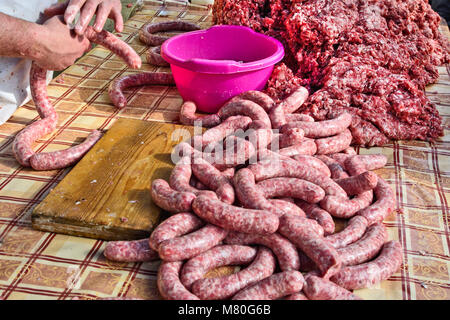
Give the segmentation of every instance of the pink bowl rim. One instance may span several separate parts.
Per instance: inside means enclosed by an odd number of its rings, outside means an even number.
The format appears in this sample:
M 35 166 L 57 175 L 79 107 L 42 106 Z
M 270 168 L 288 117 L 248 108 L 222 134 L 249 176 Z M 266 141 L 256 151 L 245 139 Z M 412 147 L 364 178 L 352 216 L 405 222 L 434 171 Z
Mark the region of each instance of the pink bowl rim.
M 274 65 L 282 60 L 285 54 L 283 45 L 275 38 L 256 32 L 250 28 L 244 26 L 228 25 L 216 25 L 204 30 L 194 31 L 181 34 L 173 37 L 165 41 L 161 47 L 161 56 L 170 64 L 195 72 L 217 74 L 229 74 L 253 71 L 263 69 Z M 168 50 L 168 46 L 174 41 L 185 36 L 195 34 L 204 34 L 210 32 L 215 32 L 220 29 L 224 29 L 235 30 L 241 32 L 248 32 L 253 36 L 262 38 L 266 41 L 270 42 L 276 46 L 276 50 L 274 54 L 266 58 L 245 63 L 232 60 L 213 60 L 196 58 L 187 60 L 178 57 Z

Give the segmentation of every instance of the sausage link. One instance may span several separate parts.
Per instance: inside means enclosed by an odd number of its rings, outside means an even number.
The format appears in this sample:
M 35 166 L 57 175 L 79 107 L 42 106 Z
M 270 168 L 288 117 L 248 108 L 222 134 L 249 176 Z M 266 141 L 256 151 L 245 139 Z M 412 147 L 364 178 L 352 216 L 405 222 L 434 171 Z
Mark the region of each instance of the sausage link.
M 157 179 L 152 182 L 151 193 L 152 199 L 158 207 L 173 213 L 183 212 L 187 212 L 191 210 L 192 201 L 196 198 L 195 194 L 188 192 L 179 192 L 170 188 L 169 184 L 165 180 L 161 179 Z
M 288 130 L 285 133 L 281 134 L 280 133 L 278 137 L 275 137 L 279 139 L 279 143 L 278 144 L 281 149 L 302 143 L 304 139 L 304 133 L 302 129 L 297 128 L 293 128 Z
M 270 250 L 264 247 L 260 247 L 256 257 L 250 265 L 244 269 L 234 274 L 217 278 L 213 278 L 201 279 L 194 282 L 192 286 L 192 292 L 202 299 L 215 300 L 230 298 L 239 291 L 244 288 L 272 275 L 275 269 L 275 258 Z
M 162 58 L 161 53 L 161 48 L 160 46 L 156 46 L 156 47 L 151 48 L 146 51 L 146 59 L 148 64 L 150 64 L 158 66 L 170 66 L 170 64 Z
M 175 190 L 181 192 L 188 192 L 196 194 L 200 191 L 196 188 L 191 186 L 189 182 L 190 182 L 192 176 L 191 161 L 191 157 L 185 156 L 180 159 L 172 170 L 171 174 L 169 178 L 169 186 Z
M 197 136 L 193 137 L 191 145 L 196 149 L 201 150 L 208 146 L 208 148 L 214 147 L 216 143 L 221 142 L 225 138 L 240 129 L 245 131 L 250 123 L 252 122 L 251 118 L 244 116 L 233 116 L 228 118 L 221 123 L 205 131 L 201 136 Z
M 171 31 L 190 31 L 201 30 L 200 26 L 189 22 L 178 20 L 173 21 L 168 21 L 153 23 L 148 23 L 143 26 L 142 27 L 139 32 L 139 39 L 144 43 L 151 46 L 158 46 L 171 37 L 160 35 L 154 35 L 158 32 Z
M 255 90 L 251 90 L 242 93 L 237 96 L 236 96 L 231 100 L 249 100 L 260 105 L 267 113 L 275 104 L 274 100 L 271 97 L 264 93 L 260 91 Z
M 376 256 L 382 247 L 385 242 L 387 238 L 387 232 L 385 226 L 381 223 L 377 223 L 367 228 L 367 229 L 363 236 L 357 241 L 347 246 L 340 248 L 337 250 L 341 258 L 343 265 L 356 265 L 367 261 L 371 259 Z
M 331 178 L 333 179 L 337 179 L 348 178 L 349 176 L 348 174 L 342 166 L 335 160 L 328 156 L 324 155 L 316 155 L 315 157 L 323 162 L 328 167 L 331 174 Z
M 293 122 L 285 124 L 281 128 L 281 132 L 291 128 L 299 128 L 303 129 L 305 133 L 305 137 L 314 138 L 320 138 L 332 136 L 342 133 L 344 130 L 350 126 L 352 120 L 352 116 L 348 113 L 344 113 L 333 119 L 324 121 L 312 122 Z
M 186 288 L 190 289 L 193 283 L 198 280 L 204 278 L 208 271 L 221 266 L 234 265 L 246 265 L 253 261 L 256 255 L 257 251 L 256 249 L 248 246 L 240 245 L 219 245 L 188 260 L 182 268 L 180 279 L 183 284 Z
M 235 199 L 235 192 L 233 187 L 228 178 L 225 177 L 221 172 L 208 162 L 200 158 L 194 158 L 192 165 L 192 170 L 197 179 L 209 188 L 214 191 L 215 191 L 219 199 L 224 202 L 230 204 L 234 203 Z
M 151 261 L 159 259 L 158 252 L 153 250 L 149 246 L 149 241 L 147 237 L 146 239 L 127 241 L 111 241 L 106 244 L 103 254 L 107 259 L 112 261 L 127 262 L 144 262 Z
M 110 98 L 114 105 L 118 108 L 124 108 L 127 104 L 127 100 L 123 93 L 124 89 L 131 87 L 146 85 L 175 85 L 173 77 L 171 73 L 157 72 L 145 72 L 143 73 L 138 73 L 125 76 L 119 78 L 112 81 L 109 87 L 108 92 Z
M 250 158 L 256 153 L 256 150 L 252 143 L 241 138 L 236 136 L 230 136 L 225 139 L 224 144 L 225 148 L 224 152 L 220 153 L 216 152 L 213 157 L 214 161 L 213 165 L 221 171 L 223 171 L 229 168 L 244 164 Z
M 263 193 L 260 189 L 256 187 L 255 180 L 253 173 L 248 168 L 243 168 L 238 171 L 235 175 L 233 181 L 236 191 L 237 196 L 240 202 L 244 207 L 253 209 L 266 210 L 271 210 L 271 204 L 266 198 Z
M 316 154 L 330 154 L 339 152 L 349 147 L 352 141 L 352 135 L 349 129 L 345 129 L 344 131 L 334 136 L 330 137 L 323 138 L 317 139 L 315 141 L 317 148 Z
M 176 261 L 189 259 L 196 256 L 201 253 L 204 252 L 217 245 L 225 238 L 228 232 L 221 228 L 208 224 L 198 230 L 180 237 L 171 238 L 160 243 L 158 252 L 161 259 L 165 261 Z
M 256 150 L 260 150 L 265 149 L 272 143 L 273 139 L 273 133 L 271 129 L 263 128 L 258 128 L 254 129 L 253 126 L 250 128 L 251 124 L 248 129 L 246 133 L 247 135 L 248 133 L 248 140 L 252 143 Z M 256 122 L 257 121 L 253 121 L 252 124 Z
M 290 114 L 294 112 L 301 107 L 302 104 L 308 99 L 309 93 L 307 89 L 303 87 L 298 87 L 300 88 L 295 89 L 291 94 L 277 105 L 270 110 L 269 114 L 273 129 L 278 129 L 286 123 L 286 114 Z
M 369 225 L 382 221 L 394 210 L 395 206 L 395 196 L 393 190 L 385 180 L 379 177 L 377 185 L 374 190 L 376 201 L 371 205 L 359 211 L 357 214 L 365 217 L 368 221 Z
M 273 274 L 273 275 L 258 282 L 257 283 L 243 289 L 233 296 L 232 300 L 275 300 L 299 291 L 303 288 L 304 280 L 303 276 L 299 271 L 291 270 Z
M 370 171 L 366 171 L 358 175 L 349 177 L 350 178 L 339 179 L 335 180 L 346 192 L 350 196 L 359 194 L 366 191 L 374 189 L 376 187 L 378 180 L 378 176 L 374 172 Z
M 160 266 L 158 270 L 157 279 L 157 286 L 161 295 L 164 299 L 171 300 L 200 300 L 199 298 L 187 290 L 183 285 L 180 280 L 179 276 L 183 263 L 182 261 L 168 262 L 163 261 Z
M 280 149 L 279 152 L 281 155 L 291 157 L 291 156 L 300 155 L 312 155 L 316 154 L 317 150 L 317 146 L 314 140 L 308 138 L 304 138 L 302 142 L 298 144 Z
M 305 212 L 307 218 L 315 220 L 323 228 L 325 236 L 334 233 L 335 229 L 335 224 L 333 219 L 331 215 L 326 211 L 322 209 L 317 205 L 308 203 L 300 200 L 296 200 L 296 204 Z
M 192 204 L 192 208 L 197 215 L 208 222 L 228 230 L 232 230 L 246 233 L 267 234 L 273 233 L 278 229 L 279 221 L 278 216 L 268 211 L 262 210 L 246 209 L 230 205 L 215 199 L 212 199 L 206 196 L 198 196 Z
M 305 217 L 305 212 L 294 203 L 289 202 L 284 199 L 268 199 L 269 203 L 270 203 L 272 208 L 276 208 L 268 210 L 278 215 L 279 217 L 283 215 L 289 215 Z
M 221 120 L 217 114 L 213 114 L 201 116 L 197 116 L 195 113 L 197 108 L 194 102 L 190 101 L 187 101 L 182 104 L 180 112 L 180 122 L 185 125 L 189 125 L 193 126 L 195 124 L 199 123 L 203 127 L 214 127 L 220 124 Z
M 32 155 L 29 159 L 31 167 L 35 170 L 53 170 L 58 169 L 65 168 L 74 164 L 80 160 L 94 145 L 101 137 L 102 133 L 97 130 L 93 130 L 88 136 L 82 143 L 76 146 L 63 150 L 53 152 L 37 153 Z
M 262 235 L 248 234 L 236 232 L 229 232 L 224 241 L 228 244 L 244 245 L 253 244 L 257 244 L 265 246 L 271 249 L 277 258 L 281 271 L 295 270 L 299 270 L 299 259 L 296 247 L 288 240 L 279 234 L 275 233 L 270 235 Z
M 334 217 L 341 218 L 350 218 L 354 216 L 361 210 L 367 207 L 372 203 L 373 197 L 373 192 L 374 191 L 370 190 L 359 194 L 352 199 L 345 198 L 340 196 L 325 196 L 324 199 L 319 202 L 320 206 Z
M 158 251 L 161 243 L 166 240 L 181 236 L 194 231 L 204 225 L 204 222 L 192 213 L 179 213 L 169 217 L 158 225 L 153 231 L 150 236 L 149 241 L 149 245 L 153 250 Z
M 335 248 L 341 248 L 346 246 L 356 241 L 362 237 L 366 230 L 368 222 L 364 217 L 360 216 L 355 216 L 349 220 L 347 225 L 342 231 L 326 236 L 326 240 Z
M 261 106 L 256 103 L 249 100 L 237 100 L 235 101 L 231 101 L 227 103 L 219 109 L 218 114 L 221 119 L 224 120 L 231 116 L 241 115 L 250 117 L 253 120 L 259 120 L 264 122 L 266 128 L 271 128 L 271 123 L 269 117 L 266 112 Z
M 97 32 L 89 25 L 84 32 L 84 36 L 90 41 L 103 46 L 124 60 L 127 65 L 131 68 L 135 69 L 139 69 L 141 67 L 142 63 L 140 56 L 136 53 L 134 49 L 123 41 L 118 38 L 113 34 L 105 30 L 100 31 L 102 32 Z
M 316 156 L 302 155 L 296 155 L 292 157 L 295 160 L 312 167 L 313 168 L 317 170 L 323 174 L 328 177 L 331 177 L 331 172 L 329 168 L 321 159 Z
M 317 185 L 311 182 L 296 178 L 280 177 L 278 178 L 272 178 L 268 179 L 258 182 L 256 186 L 262 193 L 265 198 L 290 197 L 304 200 L 310 203 L 316 203 L 323 199 L 325 195 L 325 191 Z M 247 171 L 251 172 L 250 170 Z
M 313 275 L 305 277 L 306 282 L 303 290 L 308 298 L 311 300 L 363 300 L 351 292 L 346 289 L 341 287 L 330 281 Z
M 281 159 L 277 161 L 258 162 L 258 163 L 249 165 L 248 168 L 253 172 L 256 181 L 259 181 L 271 178 L 280 177 L 288 177 L 297 178 L 309 181 L 321 187 L 327 195 L 335 195 L 344 197 L 348 196 L 341 187 L 331 179 L 318 171 L 308 166 L 297 161 L 286 161 Z
M 305 253 L 312 261 L 314 261 L 320 270 L 323 277 L 328 278 L 339 270 L 341 266 L 341 261 L 338 253 L 335 248 L 330 245 L 321 234 L 317 233 L 316 230 L 319 226 L 316 221 L 310 219 L 298 217 L 282 216 L 280 219 L 279 232 L 286 237 Z M 317 227 L 313 225 L 317 223 Z
M 362 173 L 366 171 L 371 171 L 385 166 L 387 162 L 387 156 L 379 154 L 377 155 L 357 155 L 349 156 L 345 161 L 345 167 L 349 174 L 353 176 L 353 175 L 357 175 Z
M 343 267 L 339 272 L 331 277 L 330 280 L 342 287 L 351 290 L 369 287 L 375 284 L 387 279 L 399 269 L 402 263 L 402 247 L 398 241 L 393 240 L 385 243 L 381 252 L 377 258 L 370 262 L 354 266 Z
M 309 115 L 305 114 L 297 113 L 293 113 L 289 114 L 285 114 L 286 122 L 294 122 L 298 121 L 305 122 L 313 122 L 315 121 L 314 118 Z

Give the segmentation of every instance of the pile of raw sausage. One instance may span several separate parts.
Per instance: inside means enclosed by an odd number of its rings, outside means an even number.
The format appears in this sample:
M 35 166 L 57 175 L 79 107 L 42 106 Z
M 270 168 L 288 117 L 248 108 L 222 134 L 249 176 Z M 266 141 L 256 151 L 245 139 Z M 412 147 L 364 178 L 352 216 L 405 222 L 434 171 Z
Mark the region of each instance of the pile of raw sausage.
M 158 272 L 157 283 L 161 295 L 166 299 L 288 299 L 296 300 L 315 299 L 359 299 L 351 290 L 372 286 L 386 279 L 399 270 L 402 262 L 402 250 L 399 241 L 388 241 L 386 228 L 381 221 L 395 209 L 394 193 L 386 181 L 372 171 L 386 165 L 387 158 L 382 155 L 358 155 L 350 145 L 351 135 L 348 129 L 351 119 L 349 114 L 341 114 L 333 119 L 317 122 L 307 116 L 294 113 L 308 97 L 307 89 L 300 87 L 278 105 L 266 94 L 256 91 L 246 92 L 230 100 L 214 115 L 198 116 L 194 102 L 184 102 L 179 119 L 185 124 L 199 124 L 209 129 L 175 147 L 172 156 L 178 159 L 168 181 L 157 179 L 151 183 L 151 197 L 158 206 L 172 214 L 158 225 L 147 239 L 131 241 L 115 241 L 107 243 L 104 254 L 109 260 L 133 262 L 162 259 Z M 216 278 L 204 277 L 211 269 L 226 265 L 241 266 L 237 273 Z M 345 229 L 336 232 L 334 218 L 347 220 Z
M 33 142 L 55 130 L 58 122 L 58 117 L 51 102 L 50 101 L 47 94 L 46 82 L 47 70 L 43 69 L 33 61 L 30 72 L 30 86 L 32 97 L 39 115 L 42 118 L 28 126 L 16 135 L 12 145 L 13 154 L 18 162 L 25 167 L 31 167 L 36 170 L 51 170 L 64 168 L 74 164 L 101 138 L 101 131 L 94 130 L 83 143 L 65 150 L 42 153 L 35 153 L 32 147 Z M 140 68 L 141 64 L 141 60 L 138 54 L 127 44 L 112 34 L 104 30 L 96 33 L 92 27 L 87 27 L 85 34 L 86 38 L 95 43 L 102 45 L 116 54 L 124 60 L 130 68 Z

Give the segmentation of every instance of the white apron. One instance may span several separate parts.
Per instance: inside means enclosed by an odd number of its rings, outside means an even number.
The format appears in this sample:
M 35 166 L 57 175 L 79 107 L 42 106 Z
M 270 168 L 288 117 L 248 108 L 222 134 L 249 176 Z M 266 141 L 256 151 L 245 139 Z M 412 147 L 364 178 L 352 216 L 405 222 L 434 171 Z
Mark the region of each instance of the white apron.
M 31 98 L 29 83 L 29 73 L 31 65 L 31 60 L 22 58 L 0 57 L 0 125 L 7 121 L 17 108 L 28 102 Z M 37 22 L 42 12 L 56 2 L 56 0 L 0 0 L 0 12 L 24 20 L 32 22 Z M 47 77 L 48 82 L 51 80 L 53 72 L 48 72 Z

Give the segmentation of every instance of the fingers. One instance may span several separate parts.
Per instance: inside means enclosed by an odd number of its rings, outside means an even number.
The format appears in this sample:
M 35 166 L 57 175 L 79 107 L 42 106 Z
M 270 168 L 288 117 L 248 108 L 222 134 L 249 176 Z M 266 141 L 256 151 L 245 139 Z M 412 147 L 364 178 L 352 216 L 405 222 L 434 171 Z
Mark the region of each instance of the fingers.
M 69 1 L 68 1 L 61 3 L 57 3 L 44 10 L 44 15 L 50 18 L 51 17 L 64 14 L 69 4 Z
M 81 11 L 80 18 L 78 22 L 75 27 L 75 32 L 80 35 L 83 35 L 85 31 L 96 11 L 99 4 L 99 0 L 87 0 L 84 5 Z
M 70 0 L 68 5 L 64 14 L 64 19 L 67 24 L 71 24 L 75 18 L 77 14 L 80 10 L 86 1 L 87 0 Z
M 99 5 L 97 9 L 95 22 L 93 26 L 95 31 L 98 32 L 102 31 L 104 25 L 111 11 L 112 7 L 112 5 L 108 2 L 104 2 Z
M 120 5 L 118 6 L 114 6 L 112 7 L 110 17 L 114 20 L 115 24 L 115 30 L 118 32 L 122 32 L 123 30 L 124 25 L 123 18 L 121 13 L 121 9 Z

